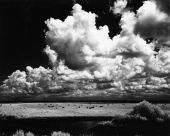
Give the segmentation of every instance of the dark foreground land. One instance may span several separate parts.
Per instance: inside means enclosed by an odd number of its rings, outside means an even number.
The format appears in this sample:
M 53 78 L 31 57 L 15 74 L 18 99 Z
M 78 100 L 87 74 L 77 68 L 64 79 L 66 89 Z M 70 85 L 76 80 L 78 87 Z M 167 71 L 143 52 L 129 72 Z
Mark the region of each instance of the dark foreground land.
M 28 136 L 26 132 L 31 132 L 37 136 L 48 135 L 52 135 L 51 133 L 55 131 L 60 132 L 58 131 L 67 132 L 60 135 L 56 133 L 56 134 L 52 136 L 69 136 L 67 135 L 78 136 L 86 135 L 91 136 L 170 136 L 170 115 L 169 117 L 170 105 L 168 104 L 160 104 L 154 105 L 144 101 L 137 104 L 132 104 L 128 103 L 124 104 L 94 103 L 31 103 L 1 104 L 0 109 L 0 136 L 12 136 L 15 132 L 17 136 L 23 136 L 25 131 L 25 135 Z M 18 130 L 23 130 L 22 135 L 15 131 Z

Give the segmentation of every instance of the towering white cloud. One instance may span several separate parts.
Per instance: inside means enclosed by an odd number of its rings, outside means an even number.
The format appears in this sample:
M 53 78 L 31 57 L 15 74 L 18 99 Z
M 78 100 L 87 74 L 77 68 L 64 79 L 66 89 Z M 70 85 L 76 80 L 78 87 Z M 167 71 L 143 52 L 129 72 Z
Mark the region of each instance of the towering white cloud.
M 128 2 L 123 0 L 118 0 L 115 4 L 114 12 L 121 14 L 120 25 L 122 29 L 120 33 L 112 38 L 109 35 L 109 29 L 107 25 L 96 28 L 96 19 L 97 15 L 93 13 L 84 11 L 79 4 L 74 4 L 72 14 L 63 21 L 51 18 L 45 22 L 49 30 L 46 32 L 47 46 L 44 51 L 48 56 L 53 66 L 52 70 L 41 67 L 34 69 L 30 67 L 27 67 L 27 72 L 15 71 L 8 79 L 4 81 L 4 85 L 0 86 L 5 90 L 15 92 L 19 90 L 22 92 L 37 92 L 50 91 L 58 92 L 59 89 L 63 94 L 70 92 L 75 95 L 98 95 L 102 93 L 107 94 L 118 93 L 115 91 L 119 90 L 121 94 L 127 93 L 129 91 L 136 92 L 141 91 L 145 93 L 151 92 L 153 93 L 162 88 L 169 88 L 170 81 L 167 76 L 170 75 L 170 50 L 161 48 L 162 49 L 158 52 L 153 51 L 155 47 L 169 42 L 168 36 L 164 33 L 164 31 L 168 32 L 167 26 L 169 19 L 169 15 L 163 12 L 159 9 L 154 1 L 145 1 L 142 7 L 137 10 L 137 14 L 124 9 Z M 159 41 L 148 43 L 146 42 L 144 38 L 150 37 L 150 36 L 155 38 Z M 97 90 L 104 90 L 100 92 L 96 93 Z M 160 27 L 162 23 L 164 26 Z
M 46 21 L 47 27 L 48 25 L 49 30 L 46 34 L 47 41 L 51 49 L 55 51 L 58 58 L 55 63 L 60 63 L 58 62 L 63 61 L 66 66 L 71 69 L 89 72 L 94 78 L 102 78 L 110 80 L 121 80 L 121 78 L 128 78 L 130 73 L 135 73 L 132 67 L 141 67 L 141 73 L 144 68 L 147 59 L 154 54 L 154 52 L 149 44 L 148 44 L 139 36 L 133 34 L 133 30 L 136 20 L 134 13 L 128 12 L 122 14 L 121 24 L 122 30 L 121 34 L 116 36 L 112 39 L 108 36 L 109 31 L 107 26 L 102 26 L 97 29 L 95 23 L 96 15 L 90 12 L 83 11 L 80 5 L 76 4 L 73 8 L 73 15 L 68 17 L 63 21 L 56 19 L 51 19 Z M 140 65 L 137 61 L 142 62 Z M 55 66 L 58 67 L 58 65 Z

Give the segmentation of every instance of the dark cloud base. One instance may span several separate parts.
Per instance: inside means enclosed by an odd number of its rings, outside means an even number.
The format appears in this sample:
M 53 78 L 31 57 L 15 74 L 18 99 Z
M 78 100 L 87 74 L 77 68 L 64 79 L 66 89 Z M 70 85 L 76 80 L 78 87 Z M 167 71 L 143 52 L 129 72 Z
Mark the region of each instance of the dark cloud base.
M 124 95 L 120 96 L 119 94 L 116 94 L 108 96 L 91 96 L 73 97 L 61 96 L 54 94 L 46 94 L 42 93 L 44 94 L 32 95 L 27 96 L 23 95 L 19 95 L 21 96 L 15 95 L 11 96 L 7 95 L 1 95 L 2 98 L 0 100 L 1 103 L 7 103 L 29 102 L 91 102 L 108 103 L 134 103 L 139 102 L 143 100 L 146 100 L 153 103 L 170 103 L 170 95 L 152 95 L 154 94 L 148 95 L 139 95 L 141 94 L 136 95 L 135 93 L 131 93 Z

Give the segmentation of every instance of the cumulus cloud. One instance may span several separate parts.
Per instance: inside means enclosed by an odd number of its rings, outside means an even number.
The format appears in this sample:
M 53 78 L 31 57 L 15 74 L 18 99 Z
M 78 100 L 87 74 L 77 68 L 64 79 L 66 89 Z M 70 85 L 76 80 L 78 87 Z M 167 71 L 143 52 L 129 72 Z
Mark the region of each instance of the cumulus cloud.
M 45 50 L 44 48 L 44 51 L 48 56 L 51 63 L 54 64 L 56 62 L 57 58 L 56 52 L 53 50 L 51 50 L 49 46 L 46 46 Z
M 168 14 L 170 14 L 170 1 L 168 0 L 156 0 L 156 2 L 160 10 Z
M 41 93 L 45 91 L 50 85 L 53 77 L 52 72 L 52 70 L 48 69 L 43 68 L 45 67 L 41 67 L 33 69 L 32 67 L 28 66 L 26 67 L 27 71 L 20 71 L 18 70 L 12 73 L 8 78 L 9 79 L 4 80 L 3 85 L 0 87 L 4 89 L 3 90 L 1 93 L 10 94 L 28 94 Z
M 96 27 L 96 21 L 97 15 L 82 9 L 81 5 L 74 4 L 72 14 L 63 21 L 52 18 L 45 21 L 49 31 L 46 32 L 47 46 L 44 50 L 48 57 L 53 67 L 52 69 L 46 69 L 42 67 L 37 68 L 27 67 L 26 72 L 16 71 L 4 81 L 4 83 L 1 87 L 4 91 L 2 92 L 18 93 L 18 91 L 22 93 L 53 92 L 57 93 L 59 92 L 72 96 L 86 96 L 116 94 L 118 89 L 120 94 L 125 94 L 131 91 L 137 93 L 141 92 L 146 93 L 157 93 L 162 88 L 170 88 L 169 83 L 168 75 L 170 75 L 170 50 L 161 47 L 159 52 L 154 51 L 155 47 L 162 44 L 161 40 L 168 42 L 167 36 L 165 36 L 164 30 L 167 26 L 161 28 L 160 24 L 164 24 L 168 23 L 169 17 L 167 13 L 165 13 L 158 8 L 155 1 L 145 1 L 142 7 L 139 8 L 136 14 L 130 11 L 124 9 L 128 1 L 120 0 L 115 3 L 115 7 L 114 9 L 115 13 L 121 13 L 120 25 L 122 30 L 119 34 L 113 37 L 109 37 L 109 29 L 107 25 L 98 27 Z M 155 38 L 159 41 L 155 42 L 147 43 L 145 39 L 150 36 Z M 160 30 L 164 31 L 161 34 Z M 159 30 L 156 29 L 158 26 Z
M 127 0 L 118 0 L 114 3 L 114 7 L 112 9 L 114 14 L 122 14 L 122 13 L 127 5 Z
M 160 45 L 164 44 L 164 46 L 169 46 L 170 44 L 169 38 L 170 30 L 170 18 L 169 14 L 168 14 L 161 10 L 159 5 L 154 1 L 145 1 L 143 5 L 137 11 L 137 22 L 135 26 L 135 33 L 140 35 L 145 38 L 152 38 L 157 40 L 159 44 Z M 165 2 L 156 1 L 159 3 L 163 3 Z M 168 3 L 167 4 L 168 6 Z
M 144 69 L 147 58 L 155 54 L 149 44 L 138 35 L 133 35 L 133 30 L 135 23 L 135 17 L 134 13 L 129 12 L 122 14 L 121 24 L 122 30 L 121 34 L 114 37 L 110 38 L 108 34 L 109 32 L 108 26 L 100 26 L 98 30 L 95 24 L 96 19 L 96 15 L 90 12 L 83 11 L 81 5 L 75 4 L 73 8 L 72 16 L 69 16 L 63 21 L 56 19 L 56 20 L 52 18 L 46 21 L 49 30 L 46 34 L 47 41 L 51 49 L 56 52 L 57 59 L 55 63 L 59 63 L 61 60 L 68 68 L 79 71 L 85 71 L 95 78 L 103 78 L 109 80 L 119 80 L 122 78 L 128 78 L 135 74 L 136 71 L 131 71 L 137 67 L 141 73 Z

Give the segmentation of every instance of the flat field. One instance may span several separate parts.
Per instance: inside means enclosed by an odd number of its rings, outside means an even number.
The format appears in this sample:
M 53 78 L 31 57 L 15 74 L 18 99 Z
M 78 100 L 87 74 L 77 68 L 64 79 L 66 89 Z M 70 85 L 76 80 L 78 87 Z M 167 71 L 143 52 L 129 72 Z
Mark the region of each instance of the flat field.
M 133 107 L 136 104 L 128 103 L 114 103 L 116 104 L 110 103 L 9 103 L 7 104 L 0 104 L 0 115 L 5 116 L 13 116 L 17 118 L 44 118 L 53 117 L 57 118 L 68 117 L 111 117 L 117 115 L 124 115 L 130 111 L 131 111 Z M 170 104 L 156 104 L 158 105 L 164 110 L 170 113 Z

